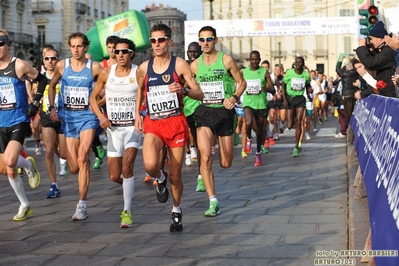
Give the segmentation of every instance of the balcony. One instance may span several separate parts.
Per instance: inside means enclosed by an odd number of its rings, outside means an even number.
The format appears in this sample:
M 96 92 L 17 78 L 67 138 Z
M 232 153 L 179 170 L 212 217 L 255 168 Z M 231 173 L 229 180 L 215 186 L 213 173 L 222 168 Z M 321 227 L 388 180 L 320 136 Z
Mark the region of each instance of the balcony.
M 328 50 L 326 49 L 315 49 L 317 50 L 313 50 L 313 55 L 315 58 L 322 57 L 326 59 L 328 58 Z
M 281 58 L 286 59 L 287 55 L 288 55 L 287 51 L 283 50 L 273 50 L 271 51 L 271 55 L 274 59 L 277 58 Z
M 306 58 L 308 56 L 308 52 L 305 50 L 293 50 L 292 53 L 293 57 L 302 57 Z
M 54 3 L 51 1 L 40 1 L 36 2 L 32 2 L 32 12 L 35 13 L 52 13 L 54 10 Z
M 76 3 L 75 5 L 76 9 L 76 13 L 82 15 L 84 15 L 85 14 L 87 9 L 86 4 L 80 3 Z
M 7 32 L 9 33 L 10 39 L 12 43 L 17 44 L 29 44 L 33 43 L 34 40 L 33 35 L 29 34 L 20 33 L 16 33 L 11 31 Z

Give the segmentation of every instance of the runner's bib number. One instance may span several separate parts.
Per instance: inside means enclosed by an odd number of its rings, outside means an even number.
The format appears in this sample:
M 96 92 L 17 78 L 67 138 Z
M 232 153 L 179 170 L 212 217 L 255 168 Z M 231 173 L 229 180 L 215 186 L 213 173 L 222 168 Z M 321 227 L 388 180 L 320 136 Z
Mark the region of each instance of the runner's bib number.
M 112 126 L 133 126 L 135 118 L 135 97 L 113 97 L 107 101 L 107 110 L 108 118 L 110 121 Z
M 299 91 L 304 89 L 305 87 L 305 79 L 303 78 L 292 78 L 291 80 L 291 84 L 292 90 Z
M 64 89 L 64 93 L 63 97 L 64 103 L 64 108 L 67 110 L 73 111 L 80 110 L 87 110 L 89 107 L 89 88 L 85 87 L 75 87 L 65 86 Z
M 252 95 L 257 95 L 261 93 L 261 80 L 259 79 L 255 79 L 257 80 L 247 80 L 246 79 L 247 85 L 246 91 L 247 89 L 247 94 Z
M 200 84 L 201 90 L 202 90 L 204 94 L 203 105 L 214 105 L 214 104 L 218 105 L 222 105 L 225 97 L 224 92 L 224 90 L 223 81 L 218 81 L 216 82 L 201 82 Z
M 15 109 L 17 105 L 16 102 L 16 97 L 15 93 L 14 86 L 13 84 L 10 85 L 0 86 L 0 109 L 3 110 L 10 110 Z
M 147 92 L 148 110 L 151 120 L 161 119 L 173 116 L 180 114 L 180 108 L 179 101 L 177 93 L 171 93 L 169 90 L 169 85 L 161 85 L 159 86 L 153 86 L 156 88 L 149 87 L 149 91 Z

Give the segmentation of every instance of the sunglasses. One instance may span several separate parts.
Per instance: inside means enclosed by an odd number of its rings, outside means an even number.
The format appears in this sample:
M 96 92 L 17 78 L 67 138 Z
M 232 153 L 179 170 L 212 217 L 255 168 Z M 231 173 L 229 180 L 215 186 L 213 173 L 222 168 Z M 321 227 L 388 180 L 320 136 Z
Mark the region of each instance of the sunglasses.
M 44 59 L 45 61 L 49 61 L 49 60 L 53 61 L 58 60 L 58 57 L 52 56 L 45 56 Z
M 165 36 L 161 36 L 163 37 L 152 37 L 149 39 L 152 44 L 153 44 L 157 43 L 155 42 L 162 43 L 166 41 L 171 39 L 170 38 Z
M 4 46 L 6 43 L 7 42 L 0 42 L 0 47 Z
M 200 37 L 198 38 L 199 42 L 206 42 L 204 41 L 208 42 L 211 42 L 217 37 L 213 36 L 210 36 L 206 37 Z
M 134 50 L 128 49 L 115 49 L 114 52 L 116 54 L 120 54 L 121 51 L 122 53 L 123 54 L 127 54 L 133 51 Z

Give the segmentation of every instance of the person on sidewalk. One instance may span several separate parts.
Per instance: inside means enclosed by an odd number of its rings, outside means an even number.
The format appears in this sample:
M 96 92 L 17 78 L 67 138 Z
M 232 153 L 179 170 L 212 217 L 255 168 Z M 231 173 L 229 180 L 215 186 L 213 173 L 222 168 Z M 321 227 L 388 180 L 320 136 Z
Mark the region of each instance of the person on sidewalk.
M 210 217 L 216 216 L 220 213 L 219 204 L 216 197 L 214 177 L 212 169 L 212 146 L 215 141 L 217 136 L 219 148 L 219 156 L 221 168 L 229 168 L 232 164 L 234 156 L 234 137 L 237 121 L 234 105 L 238 102 L 246 87 L 246 82 L 239 71 L 237 64 L 233 57 L 215 49 L 218 40 L 216 30 L 210 26 L 205 26 L 200 29 L 198 35 L 198 39 L 204 53 L 190 65 L 192 71 L 195 75 L 196 79 L 204 93 L 204 98 L 201 105 L 197 107 L 195 114 L 197 122 L 197 132 L 198 148 L 200 153 L 201 165 L 200 171 L 210 202 L 209 209 L 205 211 L 205 216 Z M 235 91 L 236 83 L 238 87 Z
M 142 134 L 135 130 L 134 125 L 136 110 L 135 103 L 138 86 L 136 76 L 137 66 L 132 63 L 135 52 L 135 45 L 130 39 L 121 38 L 116 41 L 114 53 L 115 52 L 118 63 L 103 69 L 97 81 L 90 99 L 90 104 L 93 111 L 99 119 L 101 127 L 108 132 L 107 152 L 109 176 L 112 182 L 122 183 L 123 190 L 124 206 L 121 215 L 120 228 L 128 228 L 132 227 L 133 223 L 131 212 L 131 207 L 134 191 L 134 164 L 141 142 Z M 108 118 L 103 114 L 97 104 L 97 99 L 103 88 L 105 88 L 106 103 L 108 107 Z
M 66 151 L 69 169 L 72 174 L 78 174 L 79 194 L 79 201 L 72 219 L 74 221 L 85 220 L 88 216 L 87 207 L 86 203 L 90 178 L 90 166 L 89 153 L 93 140 L 96 128 L 99 128 L 99 121 L 96 116 L 89 108 L 89 98 L 92 92 L 93 86 L 93 81 L 97 79 L 102 69 L 100 64 L 89 59 L 85 56 L 90 44 L 87 36 L 80 32 L 76 32 L 69 35 L 68 42 L 73 57 L 59 61 L 56 65 L 53 76 L 49 86 L 49 104 L 50 116 L 53 121 L 57 121 L 61 120 L 66 140 Z M 58 96 L 58 113 L 55 109 L 55 104 L 56 86 L 61 79 L 61 85 Z
M 137 76 L 139 86 L 136 99 L 136 106 L 141 106 L 144 98 L 146 99 L 146 116 L 142 119 L 140 115 L 140 108 L 136 108 L 135 129 L 141 133 L 145 133 L 143 144 L 143 158 L 144 170 L 152 177 L 157 178 L 156 194 L 159 202 L 164 203 L 168 200 L 169 194 L 167 186 L 167 175 L 161 170 L 160 153 L 166 144 L 170 155 L 169 178 L 173 199 L 173 203 L 170 232 L 178 232 L 183 230 L 182 218 L 181 199 L 183 191 L 183 185 L 181 172 L 184 154 L 184 146 L 188 138 L 188 128 L 186 118 L 183 113 L 182 98 L 185 95 L 197 100 L 202 100 L 204 96 L 194 78 L 187 62 L 181 58 L 172 56 L 168 49 L 173 45 L 172 30 L 166 25 L 161 23 L 153 26 L 150 32 L 151 36 L 150 41 L 156 57 L 141 64 L 138 69 Z
M 10 184 L 20 202 L 18 213 L 13 218 L 14 222 L 24 220 L 34 212 L 27 198 L 22 179 L 17 173 L 17 168 L 24 168 L 27 175 L 29 184 L 32 188 L 36 188 L 40 183 L 40 174 L 36 167 L 35 160 L 31 157 L 24 158 L 21 154 L 26 133 L 28 129 L 30 121 L 29 117 L 35 115 L 39 106 L 39 102 L 36 98 L 28 105 L 29 96 L 25 84 L 25 79 L 28 78 L 39 82 L 39 88 L 45 88 L 47 79 L 27 62 L 16 57 L 10 55 L 10 51 L 11 41 L 8 33 L 5 29 L 0 29 L 0 68 L 1 72 L 0 77 L 0 96 L 1 100 L 0 107 L 0 156 L 6 168 L 6 172 Z

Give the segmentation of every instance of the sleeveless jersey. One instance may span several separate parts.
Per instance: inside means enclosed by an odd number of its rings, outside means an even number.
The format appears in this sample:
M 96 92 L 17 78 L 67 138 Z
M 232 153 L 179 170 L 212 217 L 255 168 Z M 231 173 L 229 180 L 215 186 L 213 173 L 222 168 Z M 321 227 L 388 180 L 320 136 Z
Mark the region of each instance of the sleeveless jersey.
M 135 112 L 135 104 L 138 86 L 136 78 L 137 65 L 131 64 L 131 71 L 128 76 L 123 77 L 119 77 L 115 75 L 117 64 L 112 64 L 109 74 L 108 79 L 105 85 L 106 95 L 105 94 L 106 100 L 107 112 L 108 118 L 112 126 L 120 127 L 123 126 L 134 126 Z
M 58 103 L 58 112 L 60 117 L 66 122 L 79 122 L 97 119 L 96 115 L 89 109 L 89 99 L 93 89 L 92 64 L 92 60 L 87 59 L 84 69 L 79 72 L 75 72 L 70 65 L 70 58 L 64 60 L 64 71 L 61 80 L 61 88 L 59 92 Z
M 199 59 L 198 69 L 196 75 L 196 79 L 200 87 L 204 94 L 204 98 L 202 104 L 208 107 L 217 108 L 224 108 L 223 103 L 225 98 L 229 98 L 233 95 L 235 88 L 235 83 L 233 77 L 230 76 L 225 67 L 223 63 L 223 52 L 218 52 L 218 58 L 216 62 L 212 65 L 208 66 L 203 63 L 203 55 L 200 56 Z
M 182 96 L 177 93 L 171 93 L 168 86 L 174 82 L 178 82 L 181 86 L 185 86 L 180 80 L 175 70 L 176 58 L 175 56 L 171 56 L 170 63 L 166 71 L 161 74 L 154 73 L 152 66 L 153 66 L 154 59 L 149 59 L 148 65 L 147 74 L 144 81 L 144 96 L 146 100 L 146 106 L 147 114 L 151 120 L 155 120 L 162 119 L 182 114 L 183 105 L 182 100 Z
M 247 83 L 243 104 L 243 107 L 249 107 L 256 110 L 267 109 L 267 102 L 266 95 L 262 88 L 266 86 L 266 80 L 265 75 L 267 70 L 265 68 L 261 67 L 256 70 L 252 71 L 248 65 L 243 71 L 243 76 Z
M 26 83 L 18 78 L 15 69 L 16 57 L 12 57 L 11 61 L 8 66 L 4 69 L 0 69 L 0 127 L 10 127 L 23 122 L 30 122 L 30 118 L 25 115 L 25 110 L 28 105 L 28 96 L 25 84 Z
M 303 96 L 304 91 L 306 86 L 306 84 L 310 84 L 310 76 L 308 72 L 304 70 L 301 74 L 297 74 L 294 69 L 289 69 L 284 77 L 283 81 L 286 85 L 286 91 L 288 96 L 293 97 L 299 96 Z
M 44 113 L 49 114 L 48 110 L 50 105 L 49 103 L 48 92 L 49 85 L 52 79 L 47 76 L 47 72 L 46 72 L 44 73 L 43 73 L 47 79 L 47 84 L 45 89 L 43 93 L 42 104 L 42 110 Z M 56 91 L 54 103 L 54 107 L 57 112 L 58 109 L 58 101 L 59 87 L 60 87 L 58 83 L 56 86 Z

